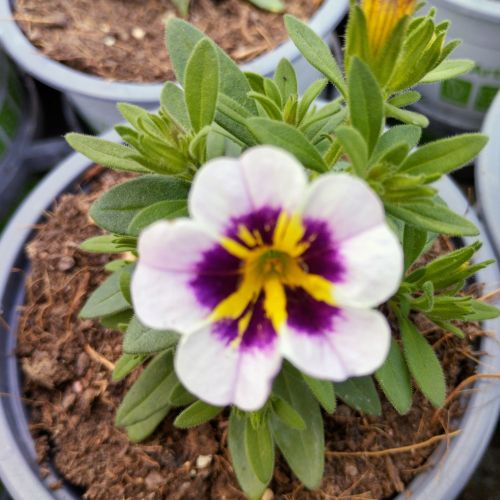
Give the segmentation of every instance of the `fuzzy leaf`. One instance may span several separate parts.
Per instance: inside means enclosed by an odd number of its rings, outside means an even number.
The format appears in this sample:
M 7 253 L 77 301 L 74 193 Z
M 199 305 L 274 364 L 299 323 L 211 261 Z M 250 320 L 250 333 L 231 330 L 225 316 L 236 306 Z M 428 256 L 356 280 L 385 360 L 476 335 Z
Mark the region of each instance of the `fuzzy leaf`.
M 101 165 L 117 170 L 141 173 L 146 173 L 150 171 L 144 167 L 130 157 L 135 153 L 135 150 L 127 146 L 91 136 L 75 133 L 70 133 L 65 136 L 66 140 L 73 149 L 81 153 L 91 160 Z
M 377 371 L 375 375 L 377 381 L 388 399 L 401 416 L 405 414 L 410 410 L 412 403 L 412 390 L 410 374 L 405 360 L 398 344 L 394 339 L 391 339 L 391 346 L 389 354 L 384 364 Z
M 168 405 L 153 414 L 144 420 L 131 425 L 126 427 L 127 434 L 130 441 L 136 443 L 141 442 L 152 434 L 168 414 L 171 408 Z
M 475 62 L 467 59 L 449 59 L 445 60 L 435 68 L 424 76 L 420 81 L 420 83 L 432 83 L 453 78 L 462 74 L 470 72 L 475 67 Z
M 90 296 L 84 306 L 79 313 L 79 317 L 85 319 L 112 315 L 130 308 L 130 305 L 122 293 L 120 287 L 120 280 L 121 270 L 114 273 L 105 280 Z
M 291 96 L 298 96 L 298 87 L 296 74 L 293 65 L 286 59 L 282 59 L 278 65 L 275 73 L 274 78 L 278 87 L 280 91 L 283 102 L 285 102 Z
M 267 118 L 250 118 L 247 123 L 249 128 L 258 141 L 263 144 L 269 144 L 283 148 L 293 154 L 303 165 L 312 170 L 320 172 L 325 172 L 327 167 L 321 156 L 315 148 L 300 131 L 288 124 L 274 121 Z
M 386 116 L 396 119 L 404 123 L 421 127 L 421 128 L 425 128 L 429 126 L 429 121 L 427 117 L 419 113 L 399 108 L 388 103 L 385 102 L 384 109 Z
M 171 351 L 165 351 L 154 358 L 144 370 L 128 392 L 119 407 L 116 414 L 116 425 L 121 427 L 123 426 L 127 427 L 145 420 L 152 415 L 170 405 L 170 395 L 173 389 L 178 382 L 173 367 L 173 356 Z
M 185 101 L 184 92 L 182 89 L 172 82 L 167 82 L 164 86 L 161 93 L 160 100 L 161 106 L 165 108 L 168 113 L 177 123 L 179 125 L 187 131 L 190 129 L 190 121 L 188 112 Z
M 125 353 L 132 354 L 142 354 L 160 352 L 173 346 L 179 341 L 179 334 L 169 331 L 159 331 L 143 326 L 135 316 L 129 324 L 124 340 L 123 349 Z
M 211 42 L 205 39 L 201 39 L 195 46 L 186 66 L 184 82 L 185 98 L 191 124 L 194 131 L 197 132 L 201 130 L 206 126 L 211 124 L 215 116 L 219 84 L 219 66 L 217 53 Z
M 159 220 L 168 220 L 188 215 L 187 200 L 168 200 L 155 203 L 143 209 L 136 214 L 129 224 L 127 232 L 131 235 L 138 236 L 140 232 L 153 223 Z
M 372 153 L 371 162 L 375 163 L 381 159 L 390 150 L 395 146 L 404 142 L 410 150 L 419 143 L 421 135 L 421 128 L 413 125 L 398 125 L 391 128 L 380 137 Z
M 243 441 L 245 430 L 246 417 L 238 412 L 238 410 L 233 409 L 230 414 L 228 437 L 228 447 L 230 452 L 232 464 L 239 483 L 242 489 L 250 500 L 260 500 L 267 486 L 267 484 L 260 481 L 254 472 L 247 458 Z
M 313 378 L 303 374 L 304 380 L 311 391 L 317 400 L 327 413 L 333 414 L 336 408 L 336 402 L 335 393 L 333 385 L 330 381 L 321 380 Z
M 428 241 L 428 234 L 427 232 L 409 225 L 405 223 L 403 239 L 404 261 L 404 268 L 406 270 L 416 261 L 423 251 Z
M 285 25 L 289 35 L 296 46 L 308 62 L 332 82 L 344 96 L 346 93 L 346 88 L 342 73 L 339 68 L 328 46 L 308 25 L 291 15 L 285 15 Z
M 252 468 L 257 478 L 263 483 L 268 484 L 272 478 L 274 470 L 275 456 L 275 447 L 267 419 L 263 420 L 257 430 L 254 426 L 250 418 L 247 418 L 245 426 L 244 441 L 245 450 L 248 461 Z
M 115 367 L 112 373 L 112 377 L 113 381 L 117 382 L 122 380 L 136 368 L 142 364 L 148 357 L 145 355 L 135 355 L 123 354 L 115 364 Z
M 373 151 L 374 147 L 378 140 L 382 129 L 384 116 L 383 97 L 379 86 L 368 66 L 355 56 L 351 63 L 349 78 L 349 91 L 348 98 L 352 124 L 361 134 L 364 138 L 368 146 L 369 152 Z
M 356 175 L 362 178 L 366 176 L 368 161 L 368 147 L 363 137 L 357 129 L 347 126 L 341 126 L 336 129 L 337 137 L 348 156 Z
M 293 429 L 299 430 L 303 430 L 306 428 L 306 424 L 300 415 L 288 402 L 281 398 L 277 397 L 273 400 L 272 407 L 275 414 L 284 424 Z
M 80 249 L 87 252 L 92 253 L 123 253 L 132 249 L 131 246 L 127 246 L 120 242 L 119 236 L 111 234 L 103 235 L 89 238 L 80 244 Z
M 324 432 L 323 421 L 319 406 L 299 373 L 287 365 L 275 381 L 273 391 L 279 396 L 284 399 L 299 413 L 306 425 L 306 429 L 302 430 L 291 429 L 275 416 L 271 416 L 271 425 L 275 441 L 288 464 L 294 473 L 305 486 L 310 489 L 316 489 L 321 483 L 324 467 Z
M 221 413 L 224 408 L 210 405 L 202 401 L 196 401 L 178 415 L 174 422 L 174 425 L 179 428 L 186 429 L 198 426 L 211 420 Z
M 248 0 L 257 7 L 270 12 L 277 13 L 284 12 L 285 6 L 282 0 Z
M 348 405 L 360 412 L 370 415 L 380 416 L 382 411 L 380 400 L 373 380 L 369 375 L 364 377 L 359 377 L 351 378 L 344 382 L 334 384 L 335 392 L 338 397 Z
M 421 391 L 430 401 L 436 407 L 441 407 L 445 401 L 446 391 L 445 379 L 441 365 L 434 351 L 431 346 L 410 320 L 400 317 L 400 329 L 403 342 L 405 358 L 411 373 Z
M 190 183 L 168 176 L 146 175 L 115 186 L 101 196 L 90 208 L 90 215 L 99 226 L 111 232 L 119 234 L 128 234 L 130 223 L 139 212 L 148 207 L 162 201 L 178 201 L 185 202 L 190 188 Z

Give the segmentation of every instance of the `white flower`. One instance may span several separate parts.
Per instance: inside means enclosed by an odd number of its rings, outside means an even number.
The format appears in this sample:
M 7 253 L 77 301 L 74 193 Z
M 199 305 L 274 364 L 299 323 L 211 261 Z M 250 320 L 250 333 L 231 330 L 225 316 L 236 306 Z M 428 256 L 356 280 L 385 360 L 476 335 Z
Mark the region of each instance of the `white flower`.
M 399 242 L 386 224 L 382 203 L 365 182 L 346 174 L 325 174 L 308 186 L 304 169 L 292 156 L 276 148 L 264 146 L 250 149 L 239 159 L 220 158 L 207 163 L 196 175 L 189 197 L 189 209 L 192 217 L 155 223 L 143 232 L 139 241 L 139 259 L 132 283 L 132 297 L 136 314 L 145 325 L 157 329 L 173 329 L 183 334 L 175 356 L 176 372 L 184 386 L 203 401 L 220 406 L 233 404 L 248 412 L 262 407 L 270 394 L 272 383 L 285 357 L 303 372 L 315 378 L 337 381 L 374 372 L 386 359 L 390 342 L 390 328 L 384 316 L 374 308 L 388 299 L 398 288 L 402 276 L 403 256 Z

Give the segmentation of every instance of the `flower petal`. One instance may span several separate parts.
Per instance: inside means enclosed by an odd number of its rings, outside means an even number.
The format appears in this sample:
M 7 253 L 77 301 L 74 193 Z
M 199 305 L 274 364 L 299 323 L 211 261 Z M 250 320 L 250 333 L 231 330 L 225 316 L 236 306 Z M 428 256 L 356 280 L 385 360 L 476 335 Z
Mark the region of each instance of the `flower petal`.
M 311 184 L 303 211 L 304 220 L 321 221 L 327 223 L 334 240 L 338 242 L 355 236 L 385 222 L 384 206 L 374 191 L 363 181 L 353 176 L 346 174 L 325 174 Z
M 313 333 L 288 325 L 281 334 L 281 353 L 299 369 L 305 373 L 315 378 L 336 381 L 343 381 L 351 377 L 361 376 L 371 374 L 381 366 L 387 357 L 390 343 L 390 327 L 384 315 L 378 311 L 374 310 L 350 309 L 346 308 L 340 310 L 332 316 L 330 328 Z
M 195 178 L 189 199 L 189 208 L 192 216 L 219 234 L 224 233 L 232 220 L 266 207 L 295 211 L 303 198 L 307 183 L 307 179 L 304 169 L 293 156 L 277 148 L 269 146 L 257 146 L 244 153 L 239 160 L 224 158 L 212 160 L 200 169 Z
M 186 219 L 178 219 L 171 222 L 161 221 L 152 225 L 142 232 L 138 245 L 140 257 L 133 276 L 131 286 L 131 293 L 135 312 L 142 323 L 154 329 L 172 329 L 182 333 L 193 331 L 210 313 L 210 308 L 198 302 L 191 283 L 196 278 L 196 267 L 203 254 L 214 246 L 214 241 L 193 221 Z
M 403 252 L 400 244 L 396 236 L 386 224 L 382 224 L 359 235 L 341 242 L 339 246 L 339 257 L 343 264 L 343 272 L 341 280 L 335 284 L 333 293 L 335 303 L 340 306 L 363 307 L 372 307 L 377 306 L 389 299 L 398 290 L 403 274 Z
M 177 350 L 175 360 L 175 369 L 180 380 L 189 391 L 207 403 L 217 406 L 224 406 L 233 404 L 245 411 L 254 411 L 260 409 L 265 403 L 271 391 L 272 382 L 281 367 L 281 357 L 279 351 L 277 338 L 264 349 L 258 347 L 250 348 L 235 347 L 219 336 L 212 328 L 204 328 L 182 338 Z

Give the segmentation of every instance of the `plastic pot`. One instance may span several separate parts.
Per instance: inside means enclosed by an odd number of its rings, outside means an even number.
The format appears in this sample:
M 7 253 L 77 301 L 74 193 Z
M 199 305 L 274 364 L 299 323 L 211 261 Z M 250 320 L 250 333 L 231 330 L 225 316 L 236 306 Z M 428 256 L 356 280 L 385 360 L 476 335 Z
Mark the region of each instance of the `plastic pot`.
M 498 94 L 491 107 L 484 124 L 482 131 L 490 137 L 489 142 L 480 155 L 476 163 L 475 177 L 480 209 L 482 215 L 484 219 L 498 258 L 500 258 L 500 224 L 499 220 L 500 212 L 500 107 L 500 94 Z
M 116 102 L 130 102 L 152 110 L 158 106 L 162 84 L 158 83 L 153 84 L 125 82 L 113 82 L 75 70 L 48 58 L 32 45 L 16 22 L 12 19 L 14 0 L 0 0 L 0 20 L 2 42 L 6 50 L 16 62 L 30 74 L 47 85 L 63 92 L 90 126 L 97 131 L 107 130 L 116 123 L 122 120 L 116 109 Z M 306 62 L 292 42 L 288 40 L 277 48 L 258 57 L 249 63 L 242 65 L 242 70 L 272 76 L 280 60 L 285 57 L 292 62 L 298 74 L 301 90 L 317 79 L 318 73 Z M 346 12 L 349 0 L 326 0 L 310 21 L 310 27 L 323 38 L 327 40 Z
M 23 153 L 31 142 L 37 127 L 38 101 L 33 82 L 28 78 L 21 78 L 13 65 L 1 51 L 0 54 L 0 201 L 0 219 L 5 216 L 9 209 L 21 193 L 29 175 L 29 171 L 22 165 L 23 159 Z
M 61 193 L 73 189 L 78 178 L 92 163 L 80 154 L 73 154 L 50 173 L 25 201 L 11 221 L 0 242 L 0 311 L 5 321 L 0 321 L 0 393 L 9 395 L 0 399 L 0 477 L 15 500 L 42 500 L 58 498 L 78 498 L 78 492 L 65 485 L 56 491 L 51 491 L 46 484 L 55 478 L 40 479 L 32 440 L 28 428 L 28 416 L 21 398 L 20 375 L 15 355 L 16 335 L 18 318 L 17 307 L 23 302 L 25 274 L 21 272 L 12 273 L 12 268 L 28 270 L 28 263 L 24 249 L 32 234 L 32 227 L 41 220 L 45 211 Z M 473 472 L 489 442 L 500 406 L 500 385 L 482 379 L 476 386 L 468 402 L 467 409 L 460 422 L 461 434 L 449 444 L 443 442 L 431 458 L 436 465 L 420 475 L 409 486 L 414 500 L 451 500 L 457 496 Z M 488 353 L 487 363 L 478 364 L 478 373 L 500 372 L 500 319 L 485 322 L 485 329 L 497 332 L 497 337 L 483 337 L 480 350 Z M 482 229 L 481 225 L 462 194 L 450 179 L 443 179 L 439 186 L 442 197 L 459 213 L 469 213 L 470 218 Z M 498 268 L 492 266 L 478 273 L 479 281 L 496 285 L 500 278 Z M 492 248 L 486 235 L 482 232 L 484 244 L 477 258 L 481 260 L 491 258 Z M 109 140 L 119 140 L 114 132 L 102 136 Z M 399 495 L 398 500 L 404 500 L 404 495 Z
M 415 107 L 442 126 L 444 134 L 453 130 L 479 130 L 487 111 L 500 86 L 500 3 L 496 0 L 429 0 L 428 4 L 437 8 L 436 20 L 450 20 L 449 38 L 458 38 L 464 41 L 453 53 L 452 58 L 467 58 L 476 61 L 476 68 L 468 74 L 438 84 L 424 85 L 418 89 L 424 97 Z

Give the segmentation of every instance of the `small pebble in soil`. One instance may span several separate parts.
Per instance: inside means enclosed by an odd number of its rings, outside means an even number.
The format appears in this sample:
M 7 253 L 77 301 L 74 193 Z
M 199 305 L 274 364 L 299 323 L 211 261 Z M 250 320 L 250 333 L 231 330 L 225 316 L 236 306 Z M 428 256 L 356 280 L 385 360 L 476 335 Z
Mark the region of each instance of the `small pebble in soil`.
M 211 464 L 213 458 L 212 455 L 199 455 L 196 461 L 196 467 L 199 469 L 203 469 L 207 467 Z
M 151 471 L 146 477 L 144 481 L 145 484 L 147 489 L 151 491 L 154 490 L 158 489 L 165 481 L 164 476 L 163 478 L 162 474 L 157 471 Z
M 78 380 L 77 380 L 73 383 L 72 387 L 74 392 L 78 394 L 82 392 L 83 388 L 82 383 Z
M 263 495 L 261 500 L 273 500 L 274 496 L 274 492 L 270 489 L 266 489 Z
M 116 43 L 116 38 L 112 36 L 106 36 L 105 38 L 104 36 L 103 42 L 106 46 L 111 47 L 115 45 Z
M 142 28 L 138 27 L 134 27 L 132 30 L 132 35 L 135 39 L 140 40 L 144 39 L 146 33 L 145 32 Z
M 346 464 L 345 468 L 344 469 L 346 475 L 353 477 L 357 476 L 359 473 L 358 469 L 357 468 L 354 464 Z
M 66 272 L 72 269 L 75 265 L 75 260 L 73 257 L 69 256 L 63 256 L 59 261 L 57 266 L 58 270 L 62 272 Z

